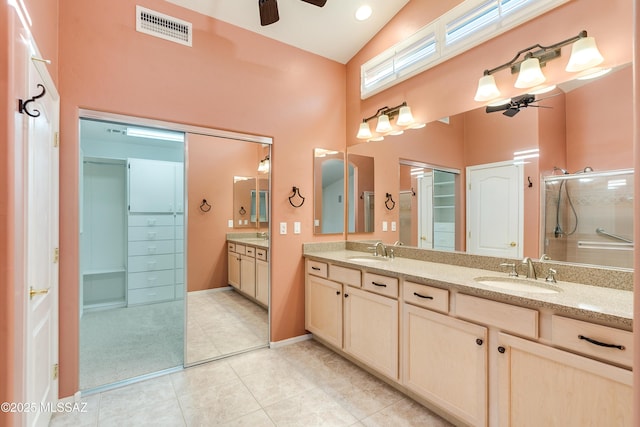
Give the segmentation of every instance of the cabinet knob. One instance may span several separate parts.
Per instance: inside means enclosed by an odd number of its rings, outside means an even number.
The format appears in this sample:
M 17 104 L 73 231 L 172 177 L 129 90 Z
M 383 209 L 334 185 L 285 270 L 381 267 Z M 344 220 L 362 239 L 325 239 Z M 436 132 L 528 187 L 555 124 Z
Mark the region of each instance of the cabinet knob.
M 341 292 L 340 291 L 336 291 L 336 295 L 340 295 Z
M 498 347 L 498 352 L 502 354 L 505 353 L 506 350 L 505 347 L 501 346 Z
M 517 245 L 517 243 L 515 242 L 511 242 L 510 245 L 512 247 L 516 247 Z
M 483 345 L 483 340 L 479 338 L 477 339 L 476 340 L 476 344 L 480 346 Z
M 344 294 L 344 296 L 346 299 L 349 295 L 348 294 Z

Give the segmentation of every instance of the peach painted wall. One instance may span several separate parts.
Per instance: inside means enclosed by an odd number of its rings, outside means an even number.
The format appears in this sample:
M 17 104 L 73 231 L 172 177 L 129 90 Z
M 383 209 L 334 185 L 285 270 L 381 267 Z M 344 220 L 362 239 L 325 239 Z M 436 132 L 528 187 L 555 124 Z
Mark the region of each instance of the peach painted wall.
M 77 390 L 78 378 L 78 231 L 77 202 L 78 108 L 83 108 L 269 136 L 274 139 L 271 161 L 272 171 L 272 203 L 273 223 L 300 221 L 302 225 L 302 234 L 281 236 L 272 232 L 272 311 L 272 342 L 304 334 L 304 287 L 302 243 L 314 240 L 312 232 L 312 151 L 314 147 L 343 150 L 345 145 L 345 66 L 165 2 L 124 0 L 116 2 L 88 2 L 80 0 L 68 0 L 60 4 L 60 23 L 61 159 L 61 205 L 67 208 L 61 219 L 61 285 L 60 302 L 61 341 L 60 386 L 61 396 L 69 396 Z M 135 8 L 137 4 L 193 23 L 194 41 L 191 48 L 135 32 Z M 293 208 L 288 201 L 292 186 L 298 186 L 308 201 L 300 209 Z
M 633 165 L 631 156 L 633 135 L 632 131 L 633 113 L 632 67 L 629 66 L 590 84 L 571 91 L 566 96 L 567 122 L 567 169 L 572 172 L 590 166 L 597 170 L 607 170 L 629 168 Z
M 634 51 L 633 86 L 632 90 L 634 102 L 633 105 L 633 146 L 634 152 L 633 159 L 634 171 L 640 171 L 640 109 L 638 103 L 640 96 L 640 69 L 637 64 L 640 64 L 640 44 L 636 42 L 634 45 Z M 640 269 L 640 257 L 636 248 L 634 255 L 634 296 L 634 318 L 633 325 L 634 337 L 633 344 L 635 349 L 640 349 L 640 304 L 640 274 L 636 274 Z M 640 173 L 634 173 L 634 242 L 640 242 Z M 633 369 L 634 375 L 634 385 L 633 383 L 634 397 L 633 402 L 640 402 L 640 351 L 634 351 Z M 635 41 L 640 40 L 640 0 L 635 0 L 633 13 L 634 25 L 634 30 L 633 35 Z M 640 426 L 640 405 L 634 404 L 634 426 Z
M 227 255 L 226 234 L 230 232 L 256 232 L 255 223 L 252 230 L 245 228 L 237 229 L 228 227 L 227 221 L 234 218 L 234 176 L 255 176 L 262 148 L 259 144 L 193 134 L 189 134 L 187 140 L 188 223 L 187 228 L 187 275 L 188 292 L 227 286 Z M 209 212 L 204 212 L 199 208 L 204 198 L 212 207 Z M 249 216 L 249 203 L 245 203 L 247 213 L 245 217 Z M 244 181 L 248 183 L 253 182 L 252 189 L 256 189 L 255 181 Z M 246 193 L 250 202 L 250 191 L 248 187 Z

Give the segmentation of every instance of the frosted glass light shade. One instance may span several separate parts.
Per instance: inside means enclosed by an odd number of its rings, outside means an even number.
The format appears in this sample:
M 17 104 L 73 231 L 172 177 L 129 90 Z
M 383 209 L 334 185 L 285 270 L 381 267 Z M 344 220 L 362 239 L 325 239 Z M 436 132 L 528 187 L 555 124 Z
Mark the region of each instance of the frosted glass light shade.
M 546 79 L 540 68 L 539 60 L 536 58 L 529 58 L 521 63 L 518 77 L 514 85 L 517 88 L 530 88 L 542 84 Z
M 372 137 L 372 134 L 370 130 L 369 126 L 367 122 L 362 122 L 360 125 L 359 130 L 357 134 L 357 138 L 360 139 L 368 139 Z
M 495 79 L 493 75 L 485 75 L 479 79 L 477 91 L 474 100 L 481 102 L 488 101 L 496 98 L 500 96 L 500 92 L 496 86 Z
M 376 132 L 381 133 L 383 134 L 391 131 L 392 127 L 389 121 L 389 119 L 388 115 L 384 114 L 380 116 L 379 116 L 377 121 Z
M 397 120 L 396 123 L 398 126 L 407 126 L 411 125 L 414 121 L 414 119 L 412 115 L 411 110 L 409 106 L 404 106 L 399 109 L 399 115 Z
M 566 71 L 571 72 L 579 72 L 596 66 L 603 62 L 604 60 L 598 49 L 594 37 L 584 37 L 576 41 L 572 46 L 572 52 L 568 63 L 566 67 Z

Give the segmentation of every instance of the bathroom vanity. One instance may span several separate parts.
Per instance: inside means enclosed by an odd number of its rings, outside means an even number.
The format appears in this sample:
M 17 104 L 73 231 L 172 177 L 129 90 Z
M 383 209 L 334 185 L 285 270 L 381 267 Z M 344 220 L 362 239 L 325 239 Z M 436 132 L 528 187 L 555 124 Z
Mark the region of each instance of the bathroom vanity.
M 632 407 L 632 292 L 621 286 L 616 289 L 560 280 L 571 275 L 558 266 L 557 283 L 545 282 L 546 263 L 534 263 L 539 279 L 508 278 L 509 270 L 500 266 L 505 260 L 459 254 L 447 255 L 459 265 L 397 256 L 393 259 L 372 256 L 363 244 L 317 244 L 305 246 L 305 325 L 315 338 L 457 424 L 462 423 L 475 426 L 536 426 L 631 425 Z M 411 256 L 417 250 L 396 248 Z
M 265 307 L 268 307 L 269 291 L 268 244 L 268 240 L 263 238 L 255 237 L 238 237 L 234 238 L 228 238 L 227 243 L 228 267 L 228 283 L 237 291 L 243 295 Z

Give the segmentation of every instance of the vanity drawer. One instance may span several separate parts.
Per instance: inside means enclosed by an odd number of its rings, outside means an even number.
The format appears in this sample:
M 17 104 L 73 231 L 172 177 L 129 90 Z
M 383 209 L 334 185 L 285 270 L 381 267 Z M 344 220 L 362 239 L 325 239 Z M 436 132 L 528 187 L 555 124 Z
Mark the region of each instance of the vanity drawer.
M 329 266 L 329 277 L 330 279 L 338 282 L 356 287 L 361 287 L 361 272 L 360 270 L 334 265 Z
M 494 326 L 506 331 L 525 337 L 537 339 L 539 335 L 538 322 L 539 313 L 535 310 L 462 294 L 457 294 L 455 302 L 455 314 L 460 317 L 468 319 L 482 324 Z
M 265 249 L 260 248 L 256 248 L 255 253 L 255 257 L 258 259 L 265 261 L 267 261 L 267 250 Z
M 321 277 L 326 278 L 328 277 L 328 271 L 327 264 L 325 263 L 311 260 L 307 260 L 307 272 L 310 274 Z
M 383 295 L 395 298 L 398 298 L 398 279 L 396 278 L 364 272 L 362 288 Z
M 227 244 L 228 248 L 228 251 L 233 252 L 235 252 L 236 244 L 232 242 L 228 242 Z
M 255 248 L 250 246 L 246 246 L 245 253 L 245 255 L 251 257 L 255 258 Z
M 245 254 L 246 252 L 246 246 L 238 244 L 235 244 L 235 248 L 234 252 L 240 254 Z
M 556 315 L 552 315 L 552 336 L 551 340 L 553 345 L 571 350 L 589 356 L 591 356 L 618 364 L 626 366 L 630 368 L 633 362 L 633 334 L 631 332 L 578 320 L 563 317 Z M 623 347 L 623 349 L 612 347 L 606 347 L 588 341 L 587 339 L 600 343 L 609 344 Z
M 408 303 L 444 313 L 448 313 L 449 309 L 449 292 L 444 289 L 436 288 L 426 285 L 405 281 L 403 284 L 403 300 Z
M 130 214 L 128 218 L 128 226 L 145 226 L 149 227 L 160 226 L 174 226 L 174 215 L 140 215 Z

